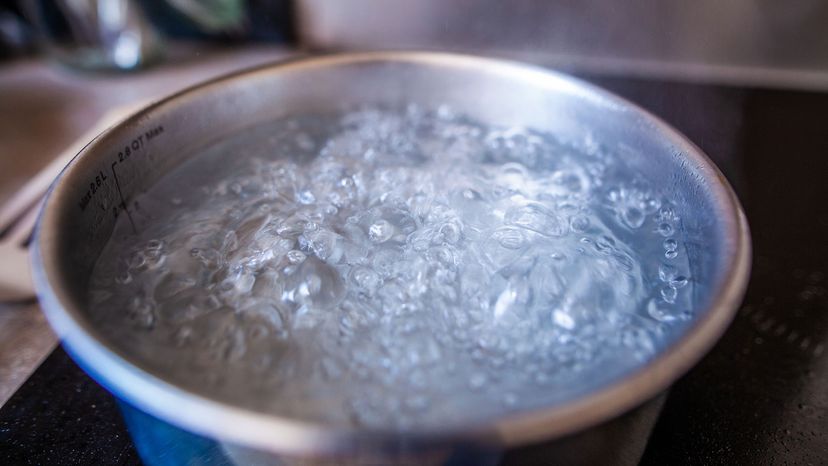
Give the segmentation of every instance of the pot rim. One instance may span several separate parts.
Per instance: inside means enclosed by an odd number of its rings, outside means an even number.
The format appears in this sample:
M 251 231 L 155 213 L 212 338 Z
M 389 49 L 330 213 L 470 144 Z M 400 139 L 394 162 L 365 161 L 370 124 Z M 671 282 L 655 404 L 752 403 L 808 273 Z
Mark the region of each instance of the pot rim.
M 82 149 L 51 186 L 36 226 L 32 250 L 33 278 L 41 305 L 50 323 L 75 361 L 116 396 L 161 419 L 202 435 L 264 450 L 292 454 L 333 454 L 365 449 L 365 445 L 380 449 L 472 442 L 481 442 L 506 447 L 521 445 L 571 434 L 615 417 L 645 402 L 664 390 L 698 361 L 716 342 L 733 318 L 745 291 L 749 275 L 751 248 L 748 224 L 735 193 L 719 170 L 701 150 L 675 129 L 638 105 L 582 80 L 540 67 L 498 59 L 438 52 L 367 52 L 298 58 L 229 74 L 183 90 L 149 105 L 100 135 Z M 281 417 L 234 406 L 193 393 L 163 380 L 131 363 L 96 337 L 97 332 L 61 285 L 56 249 L 60 212 L 56 206 L 59 198 L 67 195 L 68 178 L 80 157 L 93 157 L 102 140 L 115 136 L 140 120 L 146 119 L 157 109 L 193 99 L 212 88 L 261 74 L 279 73 L 289 70 L 366 63 L 386 63 L 390 62 L 488 70 L 581 96 L 635 112 L 699 166 L 699 174 L 708 182 L 712 200 L 721 214 L 723 250 L 729 253 L 708 307 L 700 310 L 698 319 L 677 341 L 647 364 L 607 386 L 563 404 L 509 415 L 484 424 L 406 432 L 355 429 Z

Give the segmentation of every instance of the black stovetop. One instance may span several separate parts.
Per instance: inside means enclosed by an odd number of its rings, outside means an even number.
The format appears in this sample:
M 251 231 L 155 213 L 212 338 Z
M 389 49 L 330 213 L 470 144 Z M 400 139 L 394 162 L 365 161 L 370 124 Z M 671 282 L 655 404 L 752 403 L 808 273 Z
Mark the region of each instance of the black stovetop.
M 645 107 L 680 129 L 715 161 L 733 185 L 745 207 L 753 235 L 754 267 L 744 306 L 720 342 L 700 364 L 674 385 L 652 435 L 641 464 L 650 465 L 703 464 L 828 464 L 828 210 L 828 93 L 739 88 L 634 79 L 587 78 Z M 88 377 L 58 348 L 0 411 L 0 464 L 141 464 L 112 397 Z

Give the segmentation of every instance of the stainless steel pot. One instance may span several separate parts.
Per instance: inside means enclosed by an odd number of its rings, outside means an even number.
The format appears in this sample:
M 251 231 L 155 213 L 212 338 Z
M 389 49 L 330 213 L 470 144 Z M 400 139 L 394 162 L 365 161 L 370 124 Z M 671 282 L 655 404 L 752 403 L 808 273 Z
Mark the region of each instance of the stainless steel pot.
M 377 463 L 406 462 L 410 464 L 495 461 L 504 450 L 508 457 L 577 463 L 637 462 L 661 402 L 658 396 L 707 352 L 728 325 L 743 294 L 749 273 L 750 245 L 748 229 L 741 207 L 725 179 L 701 151 L 676 131 L 633 104 L 579 80 L 531 66 L 475 57 L 429 53 L 370 53 L 302 59 L 239 73 L 186 90 L 152 105 L 95 139 L 69 164 L 51 190 L 37 228 L 33 251 L 34 279 L 43 308 L 67 350 L 85 370 L 127 404 L 127 419 L 148 462 L 153 462 L 157 441 L 139 440 L 155 429 L 183 439 L 171 448 L 195 454 L 184 446 L 203 441 L 222 446 L 214 451 L 228 461 L 267 463 L 277 457 Z M 179 387 L 119 352 L 88 317 L 86 289 L 91 269 L 112 231 L 116 217 L 135 213 L 134 197 L 198 150 L 243 128 L 290 114 L 332 110 L 359 104 L 392 105 L 414 102 L 425 105 L 447 104 L 488 124 L 525 125 L 576 138 L 594 137 L 645 175 L 655 187 L 669 189 L 675 195 L 693 271 L 698 318 L 682 338 L 645 367 L 605 388 L 562 405 L 502 418 L 488 424 L 450 430 L 419 431 L 407 433 L 349 430 L 253 412 Z

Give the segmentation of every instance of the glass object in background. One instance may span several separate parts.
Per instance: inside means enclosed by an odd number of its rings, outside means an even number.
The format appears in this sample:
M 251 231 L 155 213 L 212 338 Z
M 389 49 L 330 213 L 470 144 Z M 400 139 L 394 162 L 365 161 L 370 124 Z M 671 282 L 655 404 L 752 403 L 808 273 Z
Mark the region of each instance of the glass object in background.
M 194 22 L 203 30 L 211 33 L 233 31 L 238 31 L 244 28 L 246 20 L 246 7 L 243 0 L 167 0 L 170 4 Z
M 220 42 L 224 44 L 235 44 L 251 42 L 288 43 L 294 39 L 293 26 L 293 0 L 141 0 L 141 4 L 154 26 L 168 38 Z
M 63 64 L 86 70 L 131 70 L 145 66 L 158 58 L 161 50 L 158 35 L 147 20 L 137 1 L 130 0 L 26 0 L 25 6 L 47 52 Z
M 14 3 L 6 3 L 0 2 L 0 60 L 6 58 L 24 54 L 32 51 L 32 37 L 31 30 L 26 23 L 22 20 L 20 12 Z

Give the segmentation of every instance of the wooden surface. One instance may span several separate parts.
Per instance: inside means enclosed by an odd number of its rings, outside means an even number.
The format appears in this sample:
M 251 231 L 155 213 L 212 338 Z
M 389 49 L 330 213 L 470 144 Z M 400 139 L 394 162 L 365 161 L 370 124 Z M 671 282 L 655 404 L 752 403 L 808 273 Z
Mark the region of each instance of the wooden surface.
M 207 50 L 180 46 L 165 64 L 134 74 L 95 75 L 62 68 L 43 59 L 32 59 L 0 63 L 0 205 L 4 202 L 99 119 L 110 108 L 140 100 L 153 100 L 204 80 L 236 70 L 279 60 L 287 56 L 285 49 L 270 47 Z M 56 340 L 37 305 L 0 305 L 0 407 L 55 346 Z M 4 266 L 0 257 L 0 267 Z
M 4 404 L 31 373 L 53 349 L 56 344 L 56 339 L 37 304 L 28 305 L 0 306 L 0 407 Z

